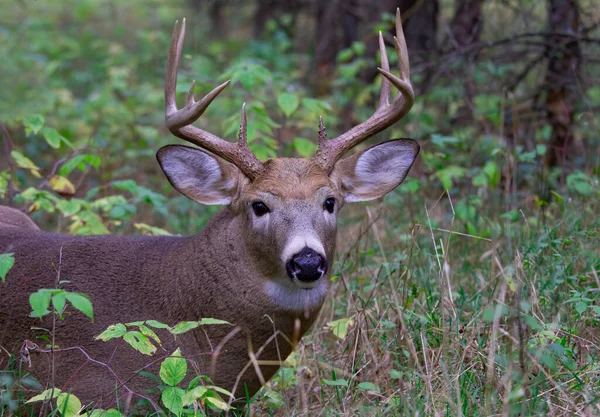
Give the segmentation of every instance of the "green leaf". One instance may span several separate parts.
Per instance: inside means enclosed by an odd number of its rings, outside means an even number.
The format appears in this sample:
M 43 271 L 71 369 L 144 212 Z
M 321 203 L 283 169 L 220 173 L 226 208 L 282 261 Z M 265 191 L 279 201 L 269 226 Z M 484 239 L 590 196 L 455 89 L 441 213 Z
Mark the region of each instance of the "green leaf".
M 508 307 L 504 305 L 500 306 L 499 310 L 496 305 L 491 305 L 485 309 L 482 315 L 483 322 L 484 321 L 489 322 L 493 322 L 496 316 L 496 310 L 498 310 L 498 313 L 497 317 L 500 318 L 508 314 Z
M 155 328 L 162 329 L 169 329 L 167 328 L 171 327 L 166 324 L 159 322 L 155 320 L 148 320 L 144 323 L 147 325 Z
M 373 391 L 378 393 L 380 392 L 380 388 L 376 385 L 370 382 L 362 382 L 358 384 L 358 388 L 362 389 L 363 390 Z
M 227 324 L 229 325 L 232 324 L 228 322 L 223 320 L 211 318 L 203 318 L 198 322 L 200 326 L 201 325 L 218 325 Z
M 166 408 L 170 410 L 174 414 L 179 417 L 182 413 L 183 409 L 183 403 L 182 399 L 185 392 L 184 390 L 178 387 L 173 387 L 168 387 L 162 392 L 161 399 Z
M 300 101 L 297 95 L 292 93 L 284 92 L 279 95 L 277 100 L 279 106 L 287 117 L 289 118 L 294 111 L 298 108 Z
M 388 372 L 391 378 L 394 379 L 400 379 L 402 378 L 404 374 L 400 371 L 394 369 L 390 369 Z
M 33 133 L 37 134 L 43 126 L 45 122 L 44 116 L 36 114 L 23 118 L 23 123 L 25 127 L 25 131 L 28 136 L 33 132 Z
M 224 402 L 221 398 L 215 397 L 206 397 L 205 400 L 209 405 L 217 409 L 222 410 L 227 410 L 229 407 L 226 402 Z
M 17 167 L 29 170 L 35 177 L 40 178 L 41 176 L 39 170 L 36 164 L 31 161 L 31 160 L 21 153 L 13 150 L 11 153 L 11 156 L 14 160 Z
M 30 294 L 29 301 L 33 311 L 31 315 L 32 317 L 39 318 L 43 317 L 45 315 L 50 313 L 49 308 L 52 295 L 51 293 L 46 291 L 38 290 L 37 292 Z
M 31 403 L 39 401 L 43 401 L 55 398 L 60 394 L 61 394 L 61 390 L 58 388 L 51 388 L 45 390 L 39 394 L 33 397 L 26 401 L 26 403 Z
M 444 189 L 450 190 L 454 181 L 462 178 L 466 173 L 466 169 L 455 165 L 452 165 L 439 170 L 430 177 L 434 178 L 438 178 L 441 182 Z
M 87 295 L 80 293 L 70 292 L 66 294 L 66 298 L 73 306 L 75 308 L 90 318 L 93 323 L 94 318 L 92 305 L 91 301 Z
M 82 408 L 82 405 L 79 399 L 75 395 L 68 393 L 62 393 L 56 398 L 57 404 L 57 408 L 60 413 L 62 417 L 73 417 L 77 415 Z
M 200 326 L 200 323 L 197 321 L 185 321 L 177 324 L 174 328 L 170 329 L 170 332 L 174 335 L 182 334 L 196 328 Z
M 52 297 L 52 304 L 54 308 L 57 313 L 61 314 L 64 309 L 66 301 L 66 292 L 61 290 L 61 292 L 55 293 Z
M 7 253 L 3 254 L 0 254 L 0 279 L 4 282 L 9 271 L 14 265 L 15 261 L 13 253 Z
M 204 396 L 208 391 L 207 387 L 201 386 L 197 386 L 191 390 L 186 393 L 185 394 L 182 398 L 183 405 L 190 405 L 195 401 L 199 399 L 202 399 Z
M 57 149 L 60 147 L 61 140 L 62 141 L 67 139 L 58 133 L 55 129 L 47 127 L 42 127 L 41 132 L 44 137 L 46 141 L 52 148 Z
M 296 151 L 300 156 L 306 158 L 310 157 L 314 154 L 317 149 L 317 145 L 311 141 L 307 139 L 301 137 L 297 137 L 293 139 L 293 144 Z
M 93 412 L 86 417 L 123 417 L 122 412 L 121 414 L 118 410 L 110 408 L 112 409 L 106 410 L 96 409 L 92 411 Z
M 186 359 L 181 356 L 180 348 L 178 349 L 170 356 L 172 357 L 167 358 L 162 362 L 160 370 L 159 375 L 163 382 L 171 386 L 175 386 L 181 382 L 184 378 L 187 372 L 187 363 Z
M 161 345 L 161 342 L 159 338 L 154 331 L 149 328 L 149 327 L 142 325 L 138 327 L 142 333 L 143 334 L 148 337 L 152 339 L 159 345 Z
M 575 304 L 575 309 L 577 313 L 581 315 L 583 313 L 587 310 L 588 306 L 588 304 L 582 301 L 580 301 Z
M 105 342 L 112 339 L 122 337 L 126 332 L 126 326 L 120 323 L 116 323 L 118 324 L 111 325 L 94 339 L 100 340 Z
M 354 324 L 354 316 L 340 319 L 333 321 L 327 323 L 327 327 L 329 327 L 334 335 L 343 340 L 346 336 L 350 327 Z
M 148 337 L 137 331 L 129 331 L 124 334 L 123 339 L 130 345 L 135 349 L 141 353 L 147 355 L 151 355 L 156 352 L 156 347 L 152 344 Z
M 340 379 L 332 380 L 322 379 L 322 382 L 327 385 L 332 386 L 343 386 L 347 387 L 348 386 L 348 382 L 344 379 Z

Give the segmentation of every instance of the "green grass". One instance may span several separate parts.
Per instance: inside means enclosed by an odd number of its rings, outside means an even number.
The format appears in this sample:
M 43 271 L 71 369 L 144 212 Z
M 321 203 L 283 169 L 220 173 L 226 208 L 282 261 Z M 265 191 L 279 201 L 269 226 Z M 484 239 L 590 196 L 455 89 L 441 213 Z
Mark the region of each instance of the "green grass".
M 528 415 L 595 415 L 599 413 L 598 388 L 600 377 L 598 317 L 600 220 L 596 214 L 598 203 L 593 201 L 557 205 L 545 210 L 523 208 L 524 217 L 513 222 L 499 218 L 505 208 L 485 207 L 489 221 L 501 224 L 497 235 L 484 240 L 464 233 L 464 226 L 452 216 L 451 201 L 445 198 L 434 207 L 426 202 L 430 218 L 436 218 L 439 226 L 413 225 L 400 207 L 385 207 L 381 217 L 369 215 L 379 211 L 371 206 L 362 211 L 364 220 L 356 230 L 342 229 L 340 241 L 354 242 L 340 251 L 338 261 L 340 276 L 318 322 L 297 349 L 296 383 L 284 391 L 285 403 L 274 415 L 312 416 L 363 415 L 446 415 L 455 416 Z M 344 339 L 337 338 L 327 326 L 329 321 L 353 316 L 353 323 Z M 537 227 L 527 223 L 525 214 L 539 218 Z M 324 380 L 338 380 L 338 386 L 327 385 Z M 257 409 L 265 408 L 259 401 Z

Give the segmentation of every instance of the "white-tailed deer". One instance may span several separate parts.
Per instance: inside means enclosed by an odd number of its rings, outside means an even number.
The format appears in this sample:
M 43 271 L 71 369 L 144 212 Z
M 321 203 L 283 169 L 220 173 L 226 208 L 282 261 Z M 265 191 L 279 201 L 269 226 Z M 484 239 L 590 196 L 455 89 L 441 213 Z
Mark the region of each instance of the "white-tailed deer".
M 91 358 L 108 364 L 119 375 L 119 382 L 106 367 L 86 359 L 80 350 L 55 352 L 53 377 L 49 374 L 49 356 L 32 354 L 33 372 L 43 384 L 52 382 L 61 389 L 70 389 L 82 399 L 93 400 L 113 395 L 121 383 L 139 392 L 156 385 L 152 380 L 132 375 L 151 361 L 122 343 L 104 343 L 93 339 L 111 324 L 151 319 L 171 324 L 208 317 L 226 320 L 235 326 L 205 326 L 177 337 L 175 342 L 164 338 L 166 352 L 172 352 L 176 346 L 218 385 L 233 391 L 237 397 L 253 396 L 265 381 L 269 380 L 314 321 L 328 293 L 336 239 L 336 217 L 344 203 L 371 200 L 389 193 L 403 181 L 420 150 L 417 142 L 407 139 L 391 140 L 341 159 L 348 150 L 400 120 L 410 109 L 415 98 L 410 81 L 408 57 L 399 12 L 396 17 L 395 49 L 398 55 L 400 76 L 391 74 L 383 40 L 380 33 L 382 85 L 378 108 L 369 119 L 336 138 L 327 140 L 322 120 L 319 124 L 319 146 L 314 158 L 277 158 L 261 162 L 249 150 L 246 138 L 246 117 L 243 105 L 238 143 L 228 142 L 192 125 L 229 82 L 223 83 L 197 102 L 193 98 L 193 84 L 184 107 L 179 109 L 176 103 L 177 72 L 186 25 L 176 23 L 168 57 L 165 93 L 167 126 L 173 134 L 203 149 L 181 146 L 164 146 L 156 156 L 169 181 L 177 190 L 198 203 L 227 206 L 198 235 L 187 237 L 69 236 L 43 232 L 23 213 L 7 207 L 0 207 L 0 253 L 14 253 L 16 261 L 4 284 L 0 284 L 0 346 L 13 353 L 26 338 L 35 341 L 40 327 L 52 328 L 52 319 L 30 319 L 28 297 L 39 288 L 54 288 L 58 270 L 65 289 L 89 294 L 95 307 L 95 323 L 78 313 L 56 322 L 55 343 L 61 347 L 80 346 Z M 400 91 L 390 100 L 391 84 Z

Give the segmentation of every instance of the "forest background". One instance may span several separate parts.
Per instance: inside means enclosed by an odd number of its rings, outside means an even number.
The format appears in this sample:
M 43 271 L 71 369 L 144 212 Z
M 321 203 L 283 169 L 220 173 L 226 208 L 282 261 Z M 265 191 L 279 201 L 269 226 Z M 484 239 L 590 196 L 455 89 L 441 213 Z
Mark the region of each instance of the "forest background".
M 110 1 L 106 0 L 0 1 L 0 202 L 24 210 L 45 230 L 73 234 L 192 234 L 199 230 L 219 208 L 199 206 L 172 190 L 159 168 L 154 153 L 166 143 L 177 143 L 164 126 L 164 79 L 166 56 L 175 19 L 188 18 L 188 31 L 177 89 L 183 95 L 194 78 L 198 97 L 228 78 L 233 83 L 209 108 L 200 124 L 222 137 L 233 138 L 238 128 L 241 102 L 247 102 L 250 148 L 262 159 L 276 156 L 310 156 L 316 149 L 318 118 L 322 115 L 331 137 L 365 120 L 374 110 L 379 90 L 377 32 L 383 31 L 391 59 L 394 10 L 401 7 L 417 99 L 408 117 L 370 142 L 406 136 L 419 140 L 422 152 L 406 182 L 382 201 L 346 208 L 341 218 L 333 287 L 319 320 L 282 369 L 250 406 L 257 415 L 444 415 L 455 416 L 524 415 L 600 415 L 599 249 L 600 101 L 600 9 L 593 0 L 383 0 L 379 1 L 265 0 Z M 27 390 L 12 373 L 0 378 L 2 406 L 12 410 Z

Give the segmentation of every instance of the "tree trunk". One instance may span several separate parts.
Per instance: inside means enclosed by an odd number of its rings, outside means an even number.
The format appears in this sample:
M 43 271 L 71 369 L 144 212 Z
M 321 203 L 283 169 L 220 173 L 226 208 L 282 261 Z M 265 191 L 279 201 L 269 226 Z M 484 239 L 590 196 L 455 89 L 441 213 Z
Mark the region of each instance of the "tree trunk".
M 576 0 L 549 0 L 549 19 L 546 55 L 548 59 L 548 66 L 545 79 L 547 119 L 552 128 L 552 132 L 546 156 L 546 165 L 553 166 L 565 163 L 568 145 L 573 141 L 572 125 L 577 97 L 577 80 L 581 58 L 581 49 L 576 36 L 579 30 L 579 6 Z

